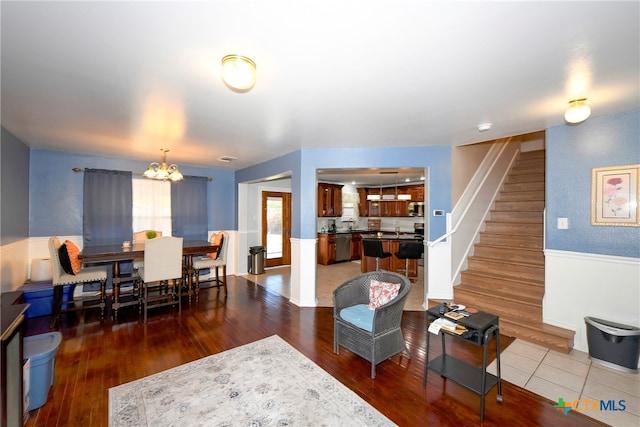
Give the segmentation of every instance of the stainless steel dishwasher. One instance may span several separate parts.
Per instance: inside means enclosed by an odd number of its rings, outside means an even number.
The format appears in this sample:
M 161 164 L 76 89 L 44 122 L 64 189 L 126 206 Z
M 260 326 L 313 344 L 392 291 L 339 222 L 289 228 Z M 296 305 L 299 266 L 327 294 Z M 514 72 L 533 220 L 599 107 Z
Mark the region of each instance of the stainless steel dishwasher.
M 351 240 L 351 233 L 337 233 L 336 236 L 336 262 L 341 261 L 346 261 L 350 259 L 350 254 L 351 250 L 350 246 Z

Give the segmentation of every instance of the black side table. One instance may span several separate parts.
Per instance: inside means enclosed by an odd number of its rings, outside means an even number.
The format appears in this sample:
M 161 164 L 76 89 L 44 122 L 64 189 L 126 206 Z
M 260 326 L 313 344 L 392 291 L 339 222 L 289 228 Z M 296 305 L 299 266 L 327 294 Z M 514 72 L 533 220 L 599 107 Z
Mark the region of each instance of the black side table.
M 423 383 L 423 387 L 426 387 L 428 368 L 440 374 L 440 375 L 468 388 L 481 396 L 480 422 L 484 420 L 485 396 L 492 387 L 497 384 L 498 390 L 497 401 L 502 403 L 503 399 L 501 387 L 500 368 L 499 316 L 484 312 L 479 312 L 468 317 L 464 317 L 456 321 L 448 318 L 439 312 L 443 306 L 445 314 L 448 310 L 444 304 L 428 309 L 427 314 L 426 350 Z M 478 368 L 446 354 L 445 339 L 445 334 L 451 335 L 464 341 L 483 347 L 483 356 L 482 367 Z M 430 333 L 428 329 L 429 324 L 439 318 L 444 318 L 458 324 L 466 327 L 469 332 L 466 337 L 441 329 L 439 333 L 442 339 L 442 355 L 429 362 Z M 488 344 L 491 338 L 495 338 L 496 350 L 497 376 L 486 372 Z

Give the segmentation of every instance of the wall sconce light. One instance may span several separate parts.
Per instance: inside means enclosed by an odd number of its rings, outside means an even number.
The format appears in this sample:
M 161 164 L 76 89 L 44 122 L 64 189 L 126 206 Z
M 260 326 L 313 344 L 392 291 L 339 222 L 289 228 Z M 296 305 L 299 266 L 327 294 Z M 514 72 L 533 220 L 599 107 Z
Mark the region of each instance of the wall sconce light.
M 244 56 L 234 54 L 223 57 L 222 62 L 222 78 L 226 85 L 234 91 L 243 92 L 249 91 L 256 84 L 256 65 L 254 61 Z
M 580 123 L 587 119 L 590 116 L 591 112 L 590 106 L 586 105 L 586 98 L 582 98 L 580 99 L 575 99 L 569 102 L 569 107 L 565 113 L 564 118 L 567 123 L 575 124 Z

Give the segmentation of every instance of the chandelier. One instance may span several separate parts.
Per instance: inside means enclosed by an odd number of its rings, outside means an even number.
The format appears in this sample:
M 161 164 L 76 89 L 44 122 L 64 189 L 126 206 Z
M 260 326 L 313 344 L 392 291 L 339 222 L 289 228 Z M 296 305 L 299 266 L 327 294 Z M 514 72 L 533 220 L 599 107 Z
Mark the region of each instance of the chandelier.
M 160 150 L 163 152 L 162 156 L 162 160 L 160 164 L 156 162 L 152 162 L 144 173 L 144 177 L 152 179 L 161 180 L 170 180 L 175 182 L 180 181 L 184 178 L 182 174 L 179 170 L 176 164 L 167 165 L 166 160 L 166 153 L 170 150 L 163 148 Z

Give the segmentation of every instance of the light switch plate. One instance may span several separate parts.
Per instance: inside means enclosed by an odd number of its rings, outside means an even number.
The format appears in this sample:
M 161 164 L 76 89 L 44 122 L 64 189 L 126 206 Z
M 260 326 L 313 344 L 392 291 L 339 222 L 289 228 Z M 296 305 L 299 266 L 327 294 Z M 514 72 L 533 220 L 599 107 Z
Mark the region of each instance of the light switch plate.
M 557 221 L 557 228 L 560 229 L 568 229 L 568 218 L 558 218 Z
M 444 211 L 442 210 L 433 210 L 433 216 L 444 216 Z

